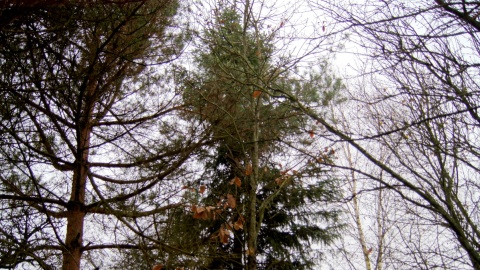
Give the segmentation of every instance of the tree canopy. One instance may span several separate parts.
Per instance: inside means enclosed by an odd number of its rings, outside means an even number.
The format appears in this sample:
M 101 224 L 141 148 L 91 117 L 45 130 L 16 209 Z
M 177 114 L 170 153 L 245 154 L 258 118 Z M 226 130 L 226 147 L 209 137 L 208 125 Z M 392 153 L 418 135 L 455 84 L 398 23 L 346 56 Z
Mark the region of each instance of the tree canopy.
M 397 1 L 349 1 L 313 0 L 274 4 L 259 0 L 186 2 L 177 0 L 59 1 L 41 0 L 37 1 L 3 1 L 0 10 L 0 268 L 21 269 L 283 269 L 349 268 L 354 269 L 480 269 L 479 194 L 478 98 L 480 3 L 465 0 Z
M 194 132 L 186 132 L 171 121 L 179 98 L 165 83 L 160 65 L 173 60 L 181 50 L 181 38 L 170 29 L 178 6 L 177 1 L 160 1 L 76 2 L 66 1 L 57 4 L 39 3 L 32 6 L 20 3 L 8 5 L 2 8 L 0 60 L 2 105 L 1 110 L 1 199 L 6 202 L 2 211 L 3 238 L 6 244 L 2 246 L 2 267 L 14 267 L 25 261 L 46 269 L 56 268 L 63 263 L 63 269 L 77 269 L 86 264 L 81 261 L 82 254 L 118 247 L 137 248 L 127 245 L 127 240 L 133 235 L 143 235 L 143 230 L 136 219 L 153 219 L 172 204 L 165 196 L 171 191 L 162 188 L 163 183 L 174 179 L 182 174 L 181 166 L 204 141 Z M 102 266 L 97 254 L 90 261 L 94 267 Z M 26 216 L 22 222 L 17 216 Z

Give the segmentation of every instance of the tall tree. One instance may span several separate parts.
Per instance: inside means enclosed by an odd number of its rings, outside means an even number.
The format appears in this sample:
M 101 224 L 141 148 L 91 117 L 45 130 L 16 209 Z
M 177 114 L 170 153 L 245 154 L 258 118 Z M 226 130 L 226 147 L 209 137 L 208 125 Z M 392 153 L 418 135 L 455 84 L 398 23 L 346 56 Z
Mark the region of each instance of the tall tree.
M 2 230 L 1 267 L 13 267 L 24 261 L 46 269 L 78 269 L 85 264 L 81 259 L 83 254 L 111 248 L 140 248 L 125 241 L 133 235 L 143 235 L 144 227 L 153 223 L 159 213 L 176 205 L 168 200 L 170 190 L 162 188 L 163 182 L 176 177 L 182 165 L 202 142 L 195 130 L 172 124 L 179 98 L 163 82 L 161 64 L 172 60 L 181 50 L 181 39 L 169 30 L 178 6 L 177 1 L 134 1 L 36 1 L 30 5 L 18 2 L 2 6 L 0 28 L 0 92 L 2 97 L 0 131 L 1 170 L 0 175 L 0 197 L 3 207 L 1 217 Z M 89 257 L 94 268 L 108 263 L 98 258 Z
M 264 27 L 252 12 L 252 3 L 247 1 L 243 3 L 220 3 L 214 10 L 213 19 L 201 36 L 202 44 L 196 59 L 199 68 L 192 72 L 184 71 L 184 99 L 190 106 L 190 118 L 211 127 L 212 137 L 216 142 L 215 148 L 208 152 L 206 170 L 200 184 L 206 191 L 204 199 L 196 201 L 193 217 L 199 219 L 197 226 L 206 228 L 200 233 L 201 239 L 216 237 L 217 241 L 208 252 L 214 258 L 207 261 L 206 269 L 311 269 L 315 264 L 309 256 L 307 241 L 329 243 L 336 235 L 338 212 L 317 206 L 319 202 L 333 201 L 337 192 L 332 180 L 325 175 L 320 164 L 301 150 L 312 146 L 312 138 L 306 127 L 311 124 L 303 114 L 299 113 L 287 102 L 268 95 L 264 91 L 267 85 L 275 85 L 310 103 L 328 102 L 342 85 L 334 80 L 323 81 L 327 76 L 313 76 L 307 80 L 295 78 L 288 68 L 273 65 L 275 33 L 266 33 Z M 296 162 L 285 163 L 284 155 L 297 157 Z M 325 158 L 332 153 L 330 149 L 325 153 Z

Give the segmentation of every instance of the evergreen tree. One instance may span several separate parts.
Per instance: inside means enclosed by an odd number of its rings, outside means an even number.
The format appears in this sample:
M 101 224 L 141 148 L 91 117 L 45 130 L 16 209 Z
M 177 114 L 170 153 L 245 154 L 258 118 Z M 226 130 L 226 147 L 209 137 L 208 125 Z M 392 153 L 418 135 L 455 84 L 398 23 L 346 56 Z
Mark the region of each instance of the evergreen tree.
M 211 135 L 216 142 L 214 147 L 205 153 L 205 172 L 196 186 L 189 193 L 198 195 L 192 202 L 194 215 L 185 233 L 191 236 L 191 247 L 204 244 L 202 269 L 313 269 L 315 261 L 311 256 L 309 247 L 313 243 L 329 244 L 336 236 L 340 226 L 336 221 L 339 213 L 331 208 L 323 208 L 318 203 L 333 201 L 338 193 L 333 179 L 329 179 L 318 160 L 303 155 L 297 166 L 282 168 L 280 156 L 295 154 L 297 150 L 311 145 L 305 127 L 310 124 L 305 116 L 298 112 L 287 102 L 268 95 L 266 90 L 270 87 L 280 88 L 308 103 L 328 103 L 342 86 L 338 81 L 315 75 L 306 81 L 297 79 L 287 70 L 272 65 L 275 49 L 272 42 L 275 35 L 268 35 L 259 31 L 259 27 L 249 15 L 244 14 L 243 21 L 237 6 L 221 6 L 215 10 L 214 22 L 202 35 L 203 49 L 198 50 L 196 60 L 199 70 L 183 73 L 184 99 L 189 106 L 190 114 L 186 115 L 190 120 L 200 122 L 211 128 Z M 330 149 L 322 156 L 327 162 L 333 153 Z M 297 149 L 287 146 L 294 143 Z

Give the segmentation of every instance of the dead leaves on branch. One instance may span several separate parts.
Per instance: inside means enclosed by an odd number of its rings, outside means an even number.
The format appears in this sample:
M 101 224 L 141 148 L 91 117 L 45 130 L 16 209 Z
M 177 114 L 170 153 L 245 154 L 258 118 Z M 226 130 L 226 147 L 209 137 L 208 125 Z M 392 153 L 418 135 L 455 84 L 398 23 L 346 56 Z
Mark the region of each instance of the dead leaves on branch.
M 231 194 L 227 194 L 226 199 L 224 198 L 215 206 L 200 206 L 192 205 L 191 210 L 193 213 L 193 218 L 201 220 L 214 220 L 218 219 L 221 214 L 227 209 L 236 209 L 237 205 L 236 198 Z M 218 232 L 214 236 L 215 238 L 218 237 L 218 240 L 223 244 L 227 244 L 229 241 L 232 230 L 233 231 L 243 230 L 245 220 L 243 216 L 239 214 L 234 222 L 233 220 L 232 220 L 221 225 L 221 227 Z
M 230 208 L 235 209 L 236 207 L 236 200 L 234 196 L 230 194 L 227 194 L 227 203 Z
M 244 218 L 241 214 L 239 216 L 235 222 L 231 222 L 223 224 L 221 226 L 218 232 L 218 237 L 220 241 L 223 245 L 228 243 L 230 238 L 231 232 L 236 231 L 243 230 L 244 226 Z
M 230 181 L 229 184 L 232 185 L 236 185 L 237 187 L 241 187 L 241 179 L 238 177 L 236 177 Z
M 218 206 L 201 206 L 193 205 L 191 206 L 191 210 L 193 213 L 193 218 L 195 219 L 208 220 L 216 220 L 218 215 L 222 213 L 226 208 L 236 209 L 237 204 L 236 199 L 232 194 L 227 194 L 226 199 L 221 201 L 216 205 Z
M 212 236 L 215 238 L 218 237 L 219 241 L 223 244 L 228 244 L 230 237 L 232 231 L 238 231 L 244 229 L 244 224 L 245 220 L 242 215 L 238 215 L 238 217 L 235 221 L 231 221 L 227 223 L 222 224 L 218 232 Z M 192 210 L 194 214 L 193 217 L 194 219 L 209 220 L 213 219 L 214 221 L 223 211 L 223 209 L 219 209 L 215 207 L 211 206 L 203 207 L 192 206 Z M 229 197 L 234 199 L 233 196 Z
M 223 244 L 227 244 L 229 240 L 230 236 L 230 230 L 225 225 L 221 225 L 221 228 L 219 230 L 218 236 L 221 243 Z
M 216 220 L 218 215 L 223 211 L 213 206 L 200 207 L 195 205 L 192 205 L 191 209 L 193 213 L 193 218 L 195 219 L 208 220 Z
M 301 176 L 301 172 L 298 171 L 294 169 L 287 169 L 280 171 L 280 176 L 276 178 L 275 179 L 275 183 L 279 186 L 284 186 L 290 184 L 292 184 L 295 177 L 300 176 Z M 282 166 L 280 163 L 280 167 L 282 168 Z
M 238 221 L 236 221 L 232 224 L 235 231 L 236 230 L 243 230 L 244 226 L 244 222 L 245 220 L 243 216 L 241 215 L 240 215 L 237 220 Z
M 237 205 L 237 200 L 234 195 L 229 193 L 224 197 L 220 198 L 220 199 L 216 206 L 197 206 L 196 204 L 192 204 L 191 209 L 193 213 L 193 219 L 209 220 L 211 219 L 215 220 L 219 214 L 221 214 L 224 210 L 229 209 L 236 209 Z M 186 186 L 182 187 L 188 192 L 200 194 L 204 194 L 207 189 L 207 185 L 200 185 L 197 191 L 197 189 Z M 242 182 L 239 177 L 236 177 L 229 181 L 229 185 L 234 185 L 240 189 Z M 251 171 L 251 165 L 250 168 Z
M 187 186 L 183 186 L 182 188 L 183 190 L 187 190 L 189 192 L 196 193 L 198 191 L 198 192 L 198 193 L 202 194 L 206 191 L 207 187 L 205 185 L 201 185 L 198 189 L 191 187 Z

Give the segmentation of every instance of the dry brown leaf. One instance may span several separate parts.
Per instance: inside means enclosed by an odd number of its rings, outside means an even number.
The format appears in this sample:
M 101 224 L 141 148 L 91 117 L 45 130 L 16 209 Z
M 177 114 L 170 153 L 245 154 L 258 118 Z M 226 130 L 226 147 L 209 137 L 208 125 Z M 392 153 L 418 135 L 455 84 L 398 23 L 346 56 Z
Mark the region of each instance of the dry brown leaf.
M 205 208 L 203 207 L 197 207 L 193 213 L 193 218 L 196 219 L 205 219 L 206 217 L 207 212 L 205 212 Z
M 259 97 L 262 92 L 258 90 L 257 90 L 253 92 L 253 97 L 255 98 Z
M 238 177 L 236 177 L 229 182 L 229 183 L 233 185 L 234 183 L 237 187 L 241 187 L 241 179 Z
M 209 215 L 207 209 L 208 208 L 202 207 L 196 207 L 195 211 L 194 212 L 193 218 L 196 219 L 200 219 L 205 220 L 209 219 Z
M 201 185 L 199 189 L 199 191 L 202 195 L 205 191 L 206 189 L 206 186 L 205 185 Z
M 230 194 L 227 194 L 227 200 L 228 206 L 229 206 L 233 209 L 237 208 L 236 207 L 236 200 L 234 196 Z
M 228 230 L 225 229 L 223 225 L 222 225 L 219 231 L 219 238 L 221 243 L 226 244 L 228 243 L 229 238 L 229 234 L 230 234 Z
M 239 217 L 236 222 L 234 222 L 233 226 L 235 230 L 243 230 L 243 223 L 244 221 L 243 216 L 239 216 Z
M 164 267 L 162 266 L 164 265 L 159 264 L 155 265 L 152 269 L 153 270 L 160 270 Z
M 217 208 L 214 206 L 199 207 L 194 205 L 192 206 L 192 210 L 194 213 L 193 218 L 196 219 L 208 220 L 209 219 L 216 219 L 216 214 Z

